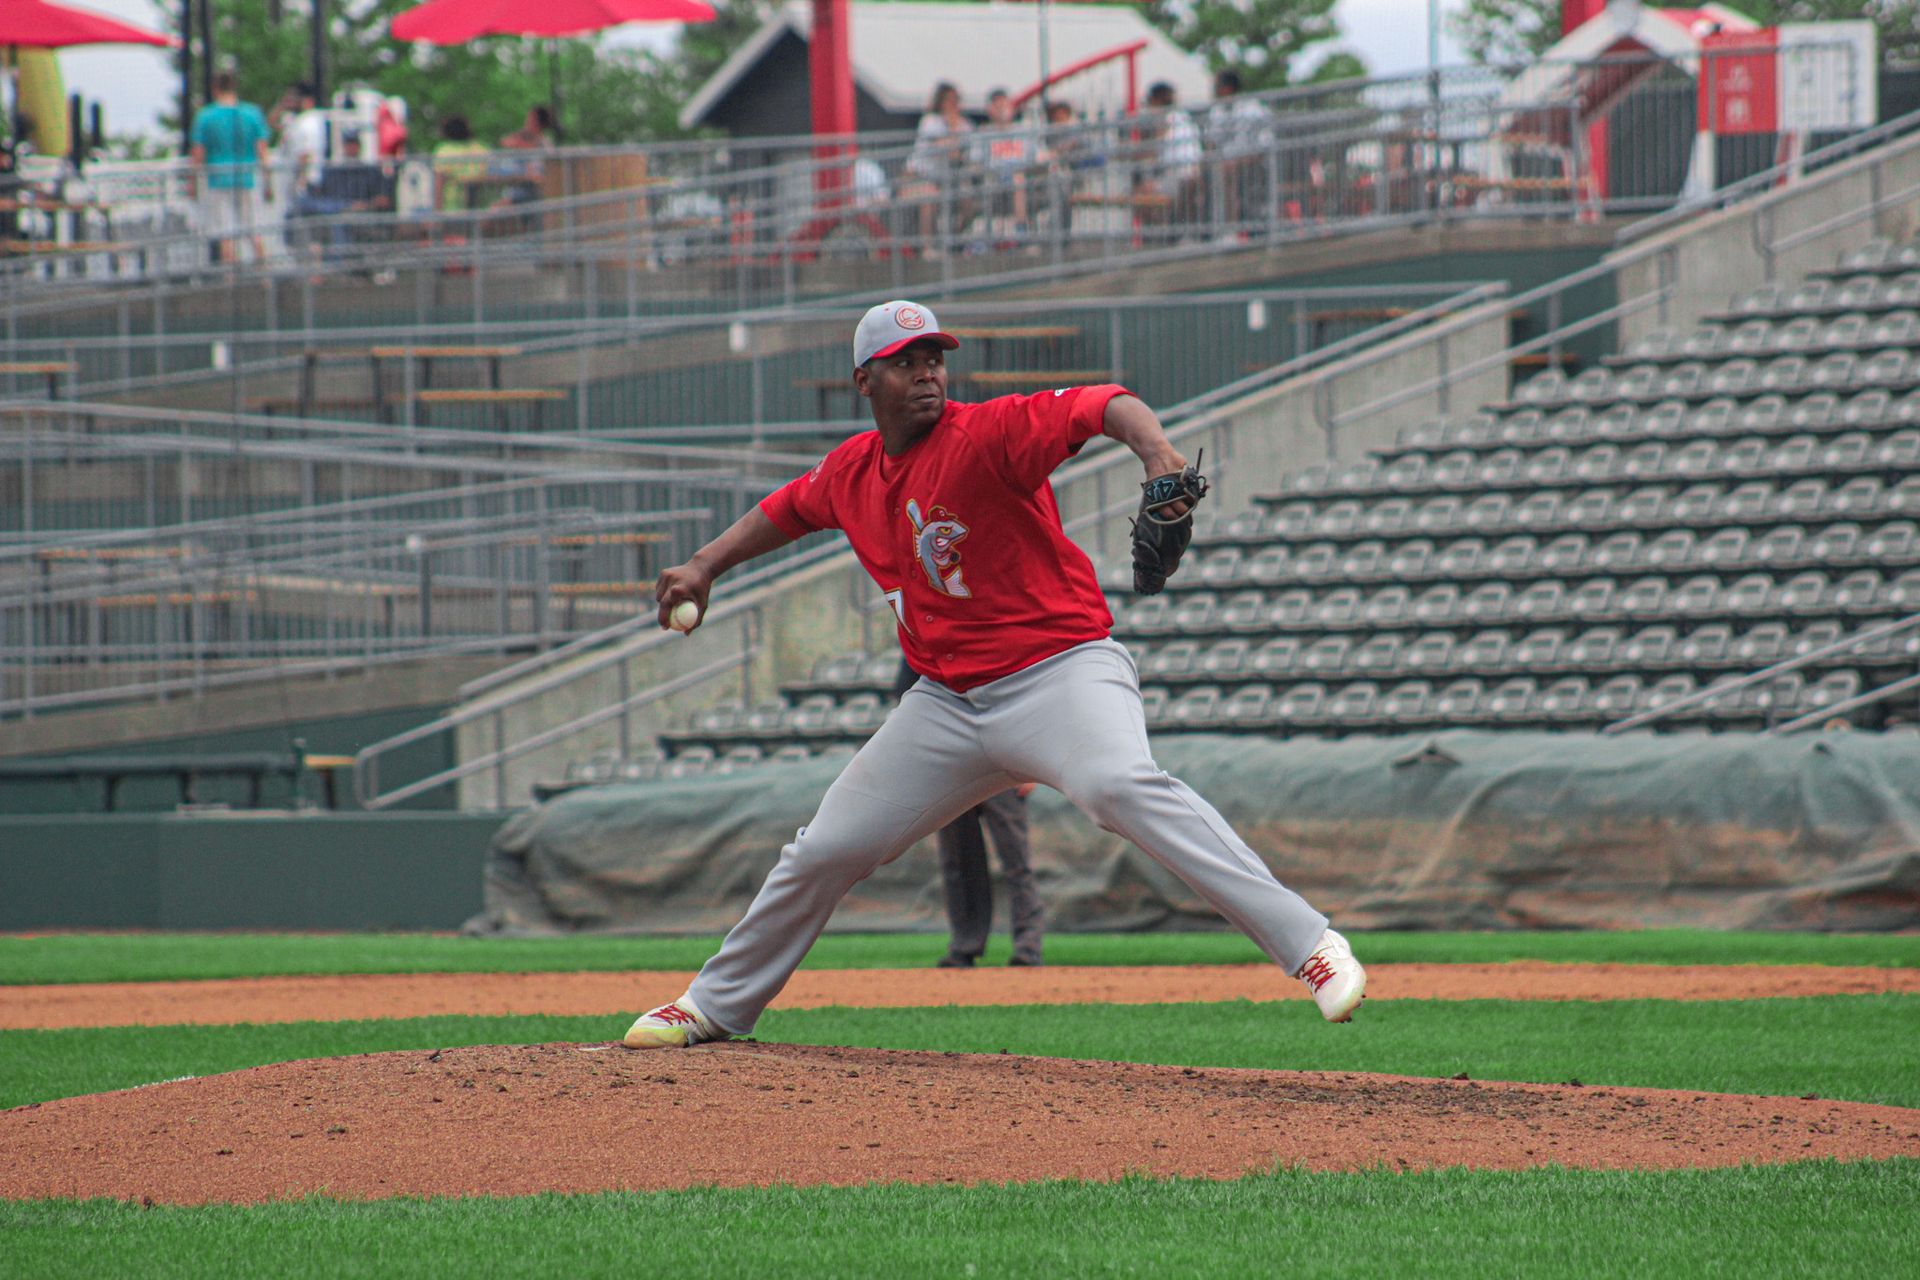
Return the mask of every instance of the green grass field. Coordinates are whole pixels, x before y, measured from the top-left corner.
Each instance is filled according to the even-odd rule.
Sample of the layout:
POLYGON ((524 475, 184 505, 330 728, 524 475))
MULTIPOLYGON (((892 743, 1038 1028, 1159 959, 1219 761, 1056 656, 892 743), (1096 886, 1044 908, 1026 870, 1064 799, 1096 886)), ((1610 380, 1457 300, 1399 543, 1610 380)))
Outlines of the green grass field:
MULTIPOLYGON (((130 933, 0 937, 0 984, 183 980, 272 975, 419 972, 696 970, 719 947, 720 937, 503 939, 397 934, 282 935, 130 933)), ((1812 964, 1920 968, 1920 935, 1854 935, 1660 930, 1622 933, 1354 933, 1350 937, 1366 962, 1490 963, 1517 960, 1667 964, 1812 964)), ((1253 944, 1236 932, 1151 934, 1054 934, 1047 938, 1047 962, 1058 965, 1247 964, 1264 960, 1253 944)), ((829 934, 816 943, 803 968, 917 968, 931 964, 943 951, 942 935, 829 934)), ((1003 937, 990 946, 987 963, 1005 963, 1009 950, 1003 937)))
MULTIPOLYGON (((0 1203, 1 1271, 26 1277, 140 1273, 159 1276, 617 1273, 664 1258, 676 1275, 1107 1275, 1169 1270, 1203 1276, 1275 1272, 1459 1275, 1677 1274, 1890 1275, 1920 1270, 1920 1161, 1656 1173, 1566 1171, 1313 1174, 1289 1171, 1225 1182, 1163 1180, 966 1187, 886 1186, 344 1204, 320 1199, 268 1206, 146 1209, 114 1203, 0 1203)), ((1920 1107, 1920 995, 1708 1002, 1380 1001, 1348 1027, 1325 1027, 1307 1003, 798 1010, 768 1014, 758 1035, 775 1041, 1048 1055, 1194 1065, 1356 1070, 1822 1096, 1920 1107)), ((0 941, 0 983, 120 980, 278 973, 693 968, 716 938, 534 941, 395 936, 75 935, 0 941)), ((389 1049, 614 1038, 625 1018, 444 1018, 333 1023, 0 1032, 0 1106, 295 1058, 389 1049)), ((1655 932, 1618 934, 1376 934, 1356 940, 1367 960, 1493 961, 1511 959, 1920 966, 1920 938, 1655 932)), ((1242 963, 1259 958, 1237 935, 1053 936, 1052 963, 1242 963)), ((834 936, 815 949, 813 967, 923 967, 938 949, 937 937, 834 936)))
POLYGON ((157 1280, 235 1277, 617 1275, 659 1267, 675 1277, 1249 1275, 1488 1276, 1892 1276, 1920 1269, 1913 1205, 1920 1202, 1920 1161, 1895 1161, 1653 1173, 1576 1171, 1307 1174, 1288 1171, 1221 1182, 1131 1179, 1109 1184, 1054 1183, 956 1188, 887 1186, 367 1203, 308 1200, 261 1207, 142 1208, 109 1202, 0 1204, 0 1229, 14 1274, 49 1278, 134 1273, 157 1280))

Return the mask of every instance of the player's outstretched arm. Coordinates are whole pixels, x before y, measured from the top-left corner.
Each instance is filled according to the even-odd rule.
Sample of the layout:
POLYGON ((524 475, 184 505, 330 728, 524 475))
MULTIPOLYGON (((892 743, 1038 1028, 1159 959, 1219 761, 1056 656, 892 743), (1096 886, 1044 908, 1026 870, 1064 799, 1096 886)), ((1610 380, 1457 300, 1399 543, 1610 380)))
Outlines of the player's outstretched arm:
POLYGON ((755 505, 723 533, 699 550, 685 563, 662 571, 655 582, 659 626, 669 630, 672 611, 680 602, 691 601, 696 605, 700 620, 704 619, 713 582, 729 569, 787 544, 794 540, 780 528, 755 505))
MULTIPOLYGON (((1103 433, 1123 444, 1139 458, 1149 479, 1182 471, 1188 461, 1168 440, 1163 427, 1154 411, 1134 395, 1116 395, 1107 403, 1103 420, 1103 433)), ((1165 512, 1170 518, 1177 518, 1189 508, 1181 502, 1165 512)))

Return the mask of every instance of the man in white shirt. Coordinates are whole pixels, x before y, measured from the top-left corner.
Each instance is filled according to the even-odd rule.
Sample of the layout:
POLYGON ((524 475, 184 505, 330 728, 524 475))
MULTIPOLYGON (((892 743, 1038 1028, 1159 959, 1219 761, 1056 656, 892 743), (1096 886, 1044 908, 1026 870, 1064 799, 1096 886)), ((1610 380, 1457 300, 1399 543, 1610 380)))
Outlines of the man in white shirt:
POLYGON ((329 156, 329 128, 326 113, 318 108, 313 86, 302 83, 290 92, 293 110, 277 121, 281 128, 280 145, 280 162, 290 178, 294 196, 310 192, 329 156))
POLYGON ((1267 198, 1266 163, 1275 140, 1274 121, 1269 109, 1258 99, 1242 96, 1242 80, 1236 72, 1228 68, 1217 75, 1214 84, 1215 100, 1206 117, 1206 142, 1218 157, 1221 174, 1221 215, 1227 232, 1241 231, 1242 218, 1257 219, 1267 198))

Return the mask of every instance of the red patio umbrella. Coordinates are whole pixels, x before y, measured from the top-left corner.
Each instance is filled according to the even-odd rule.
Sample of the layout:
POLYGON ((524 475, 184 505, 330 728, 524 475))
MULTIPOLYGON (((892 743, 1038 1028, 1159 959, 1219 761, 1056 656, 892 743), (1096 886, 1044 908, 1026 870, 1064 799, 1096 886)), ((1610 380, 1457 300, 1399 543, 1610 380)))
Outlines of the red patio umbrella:
POLYGON ((67 8, 41 0, 6 0, 0 7, 0 46, 44 48, 61 48, 79 45, 125 43, 170 47, 178 43, 172 37, 128 24, 87 10, 67 8))
POLYGON ((715 9, 700 0, 431 0, 394 18, 391 32, 396 39, 441 44, 458 44, 489 35, 560 37, 588 33, 631 22, 672 22, 703 23, 715 20, 715 9))

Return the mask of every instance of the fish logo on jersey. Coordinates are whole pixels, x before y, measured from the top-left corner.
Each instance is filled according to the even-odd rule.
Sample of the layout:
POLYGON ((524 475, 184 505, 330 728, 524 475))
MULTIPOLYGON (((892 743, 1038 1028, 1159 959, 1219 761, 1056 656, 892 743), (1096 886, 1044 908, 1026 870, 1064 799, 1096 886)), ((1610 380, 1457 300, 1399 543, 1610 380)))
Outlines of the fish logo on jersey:
POLYGON ((913 525, 917 558, 931 585, 937 590, 957 598, 970 598, 971 593, 963 581, 959 543, 967 537, 969 530, 942 507, 932 506, 924 517, 917 500, 910 500, 906 503, 906 512, 913 525))

